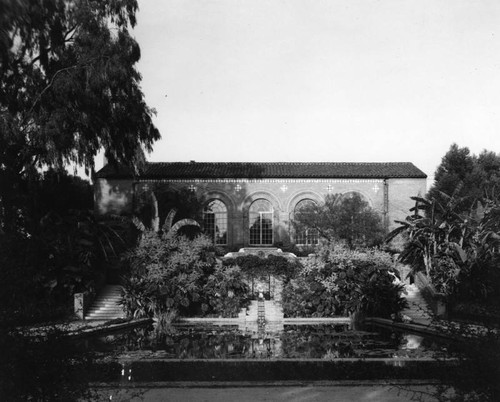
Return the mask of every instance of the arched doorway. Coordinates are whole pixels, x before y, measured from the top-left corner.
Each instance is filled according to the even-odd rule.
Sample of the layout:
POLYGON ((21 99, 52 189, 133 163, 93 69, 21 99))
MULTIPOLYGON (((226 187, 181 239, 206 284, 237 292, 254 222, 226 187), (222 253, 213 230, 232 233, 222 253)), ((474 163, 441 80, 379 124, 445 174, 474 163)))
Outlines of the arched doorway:
POLYGON ((249 211, 249 232, 250 230, 249 244, 253 246, 271 246, 273 243, 273 226, 274 212, 272 204, 268 200, 262 199, 258 199, 251 204, 249 211))
MULTIPOLYGON (((319 240, 319 234, 317 229, 313 228, 301 228, 303 227, 294 229, 294 244, 302 246, 313 246, 318 244, 319 240)), ((317 205, 317 202, 311 199, 303 199, 297 203, 294 209, 293 218, 299 214, 303 211, 309 211, 317 205)))

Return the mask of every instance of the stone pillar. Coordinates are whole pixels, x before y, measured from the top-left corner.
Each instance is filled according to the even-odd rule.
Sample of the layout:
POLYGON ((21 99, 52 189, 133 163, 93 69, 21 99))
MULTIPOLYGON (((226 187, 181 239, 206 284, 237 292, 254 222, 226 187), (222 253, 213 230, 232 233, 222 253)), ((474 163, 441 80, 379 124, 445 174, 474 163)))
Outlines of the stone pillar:
POLYGON ((84 319, 85 309, 85 298, 84 293, 75 293, 74 298, 74 312, 77 317, 82 320, 84 319))
POLYGON ((230 219, 231 231, 231 237, 230 246, 231 248, 236 247, 243 247, 245 244, 245 232, 246 228, 245 225, 245 221, 243 212, 239 211, 235 211, 230 219))
POLYGON ((279 234, 279 238, 281 243, 285 245, 290 243, 290 230, 289 213, 285 212, 280 212, 279 227, 278 226, 279 234))
POLYGON ((388 180, 384 178, 383 183, 383 223, 385 232, 388 233, 389 225, 389 187, 388 180))

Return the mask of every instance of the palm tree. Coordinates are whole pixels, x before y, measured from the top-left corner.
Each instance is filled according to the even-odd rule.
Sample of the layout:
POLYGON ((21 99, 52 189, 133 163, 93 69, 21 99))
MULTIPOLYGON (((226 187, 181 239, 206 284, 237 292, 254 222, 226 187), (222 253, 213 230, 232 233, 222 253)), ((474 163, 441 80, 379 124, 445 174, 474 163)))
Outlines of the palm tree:
POLYGON ((441 196, 447 201, 444 205, 435 199, 428 200, 421 197, 411 197, 415 202, 415 206, 409 210, 414 213, 408 216, 404 221, 396 221, 400 226, 388 234, 386 238, 387 242, 392 241, 398 234, 407 234, 407 241, 403 251, 400 256, 400 260, 411 265, 412 269, 409 275, 413 275, 417 272, 424 270, 429 278, 432 277, 440 258, 451 258, 455 261, 465 262, 466 256, 464 249, 464 240, 468 234, 469 220, 469 215, 457 213, 455 208, 464 200, 460 198, 442 193, 441 196))

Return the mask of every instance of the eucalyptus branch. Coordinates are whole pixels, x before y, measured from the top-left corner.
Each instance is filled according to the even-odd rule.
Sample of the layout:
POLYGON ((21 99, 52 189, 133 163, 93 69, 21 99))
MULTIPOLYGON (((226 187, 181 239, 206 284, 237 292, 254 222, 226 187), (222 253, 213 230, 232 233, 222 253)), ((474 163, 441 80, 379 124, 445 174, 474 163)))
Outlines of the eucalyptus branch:
MULTIPOLYGON (((79 25, 80 24, 76 24, 70 28, 63 36, 63 42, 66 43, 72 42, 77 29, 79 25)), ((42 54, 41 50, 40 53, 35 57, 31 60, 30 65, 34 65, 37 61, 39 61, 42 55, 42 54)), ((48 47, 44 49, 47 53, 52 51, 54 47, 48 47)))
MULTIPOLYGON (((57 76, 64 72, 72 70, 90 65, 95 61, 100 59, 96 57, 85 62, 71 66, 66 67, 58 70, 53 74, 49 82, 36 98, 29 110, 26 116, 26 119, 32 113, 35 107, 40 101, 42 97, 53 85, 57 76)), ((20 125, 24 125, 24 118, 20 125)), ((102 58, 109 59, 109 57, 100 57, 102 58)))
MULTIPOLYGON (((41 55, 41 51, 40 54, 32 59, 30 63, 29 63, 31 66, 35 64, 36 62, 40 60, 42 53, 41 55)), ((50 47, 46 48, 45 50, 47 53, 51 51, 53 49, 50 47)))
POLYGON ((80 24, 76 24, 70 28, 64 35, 64 39, 63 37, 64 42, 72 41, 73 37, 76 32, 77 28, 79 25, 80 24))
MULTIPOLYGON (((62 73, 66 71, 68 71, 79 67, 82 65, 75 65, 67 67, 66 67, 56 71, 51 78, 49 82, 36 98, 32 105, 28 111, 26 118, 31 115, 35 107, 40 101, 44 93, 51 88, 57 76, 62 73)), ((20 123, 24 126, 25 119, 20 123)))

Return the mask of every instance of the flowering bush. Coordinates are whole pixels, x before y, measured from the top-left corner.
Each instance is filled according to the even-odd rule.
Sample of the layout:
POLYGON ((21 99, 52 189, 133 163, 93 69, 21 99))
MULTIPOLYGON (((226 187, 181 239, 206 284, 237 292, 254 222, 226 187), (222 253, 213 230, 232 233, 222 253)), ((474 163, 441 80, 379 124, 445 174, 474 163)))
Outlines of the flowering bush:
POLYGON ((145 231, 138 244, 126 257, 130 267, 130 273, 125 280, 122 303, 129 316, 137 317, 152 316, 174 311, 183 316, 221 315, 226 317, 235 315, 245 304, 249 287, 243 283, 239 269, 232 267, 220 267, 215 257, 212 242, 205 236, 199 236, 191 240, 183 236, 171 238, 165 236, 161 237, 153 231, 145 231))
POLYGON ((346 315, 357 312, 383 317, 388 317, 393 313, 397 313, 405 307, 406 301, 401 295, 404 286, 393 283, 394 276, 390 274, 392 262, 388 254, 375 250, 354 251, 340 246, 329 245, 321 248, 316 256, 308 258, 297 277, 284 286, 282 298, 285 316, 292 317, 325 317, 337 315, 346 315))

